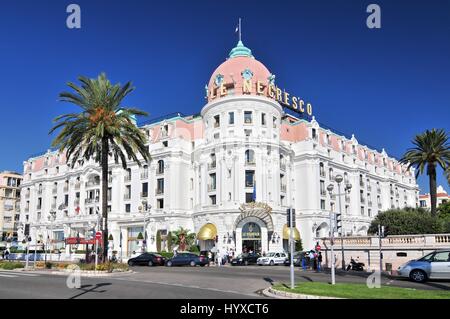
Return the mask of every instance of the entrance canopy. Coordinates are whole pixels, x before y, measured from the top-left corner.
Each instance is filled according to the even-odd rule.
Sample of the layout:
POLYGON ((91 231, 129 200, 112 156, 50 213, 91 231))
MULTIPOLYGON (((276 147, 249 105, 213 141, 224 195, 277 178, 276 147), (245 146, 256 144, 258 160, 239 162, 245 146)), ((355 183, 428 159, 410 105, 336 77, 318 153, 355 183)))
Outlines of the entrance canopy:
POLYGON ((210 223, 206 223, 208 224, 203 225, 199 231, 197 235, 197 239, 202 240, 215 240, 215 239, 217 235, 217 229, 215 225, 210 223))
MULTIPOLYGON (((285 239, 289 240, 290 238, 290 228, 289 228, 286 223, 283 228, 283 239, 285 239)), ((293 239, 297 241, 300 240, 300 234, 297 228, 295 226, 293 229, 293 239)))

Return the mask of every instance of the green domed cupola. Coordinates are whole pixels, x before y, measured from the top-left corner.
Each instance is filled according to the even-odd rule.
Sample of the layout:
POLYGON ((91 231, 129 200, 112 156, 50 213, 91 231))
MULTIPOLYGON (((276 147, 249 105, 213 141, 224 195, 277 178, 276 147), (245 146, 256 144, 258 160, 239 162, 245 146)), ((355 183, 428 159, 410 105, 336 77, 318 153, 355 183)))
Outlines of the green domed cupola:
POLYGON ((229 54, 229 58, 240 57, 238 56, 245 57, 253 57, 252 53, 250 49, 244 46, 241 40, 240 39, 237 45, 237 46, 232 49, 229 54))

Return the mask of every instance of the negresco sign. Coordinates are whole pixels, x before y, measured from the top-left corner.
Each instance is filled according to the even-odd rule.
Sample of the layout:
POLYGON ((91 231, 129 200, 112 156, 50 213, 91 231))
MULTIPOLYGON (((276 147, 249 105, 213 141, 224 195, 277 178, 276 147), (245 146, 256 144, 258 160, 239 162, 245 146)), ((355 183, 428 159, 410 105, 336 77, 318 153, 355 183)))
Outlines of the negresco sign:
MULTIPOLYGON (((273 84, 266 85, 261 81, 244 80, 242 88, 242 94, 252 94, 252 92, 256 92, 257 95, 262 95, 275 100, 281 104, 281 105, 301 114, 306 114, 310 116, 312 115, 312 104, 305 101, 301 98, 290 94, 284 90, 282 90, 273 84)), ((223 83, 214 90, 210 90, 209 94, 209 98, 213 100, 218 97, 222 97, 227 96, 230 87, 223 83)))

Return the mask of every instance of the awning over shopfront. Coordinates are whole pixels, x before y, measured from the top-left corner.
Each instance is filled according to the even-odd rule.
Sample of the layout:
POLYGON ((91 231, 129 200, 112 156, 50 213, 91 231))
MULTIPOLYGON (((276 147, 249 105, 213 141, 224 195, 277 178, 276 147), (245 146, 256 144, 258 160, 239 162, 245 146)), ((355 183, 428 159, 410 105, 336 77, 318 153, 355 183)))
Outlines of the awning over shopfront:
POLYGON ((203 225, 199 231, 197 235, 197 239, 202 240, 213 240, 216 238, 217 234, 217 229, 215 225, 210 223, 206 223, 208 224, 203 225))
MULTIPOLYGON (((289 240, 290 236, 290 228, 289 228, 286 223, 283 228, 283 239, 285 239, 289 240)), ((300 234, 297 228, 295 227, 293 230, 293 237, 296 241, 300 240, 300 234)))

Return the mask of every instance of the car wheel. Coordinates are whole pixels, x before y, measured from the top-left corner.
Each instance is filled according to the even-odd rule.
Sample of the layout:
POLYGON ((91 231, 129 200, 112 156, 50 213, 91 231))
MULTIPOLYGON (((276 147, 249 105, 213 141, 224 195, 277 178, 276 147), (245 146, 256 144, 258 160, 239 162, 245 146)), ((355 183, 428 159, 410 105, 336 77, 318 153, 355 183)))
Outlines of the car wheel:
POLYGON ((203 267, 206 265, 204 264, 199 265, 202 267, 203 267))
POLYGON ((196 266, 196 264, 194 260, 193 260, 191 261, 190 262, 190 266, 192 267, 196 266))
POLYGON ((244 265, 247 266, 248 266, 248 262, 249 261, 245 260, 244 265))
POLYGON ((410 275, 410 279, 416 282, 424 282, 427 280, 427 276, 425 272, 421 270, 417 269, 412 271, 411 271, 410 275))
POLYGON ((166 266, 171 267, 172 267, 172 262, 170 261, 169 260, 166 264, 166 266))
POLYGON ((271 265, 269 266, 274 266, 274 261, 272 259, 269 264, 271 265))
POLYGON ((134 262, 132 261, 128 261, 128 265, 130 266, 134 266, 134 262))
POLYGON ((152 267, 154 265, 153 261, 150 260, 148 263, 148 266, 152 267))

